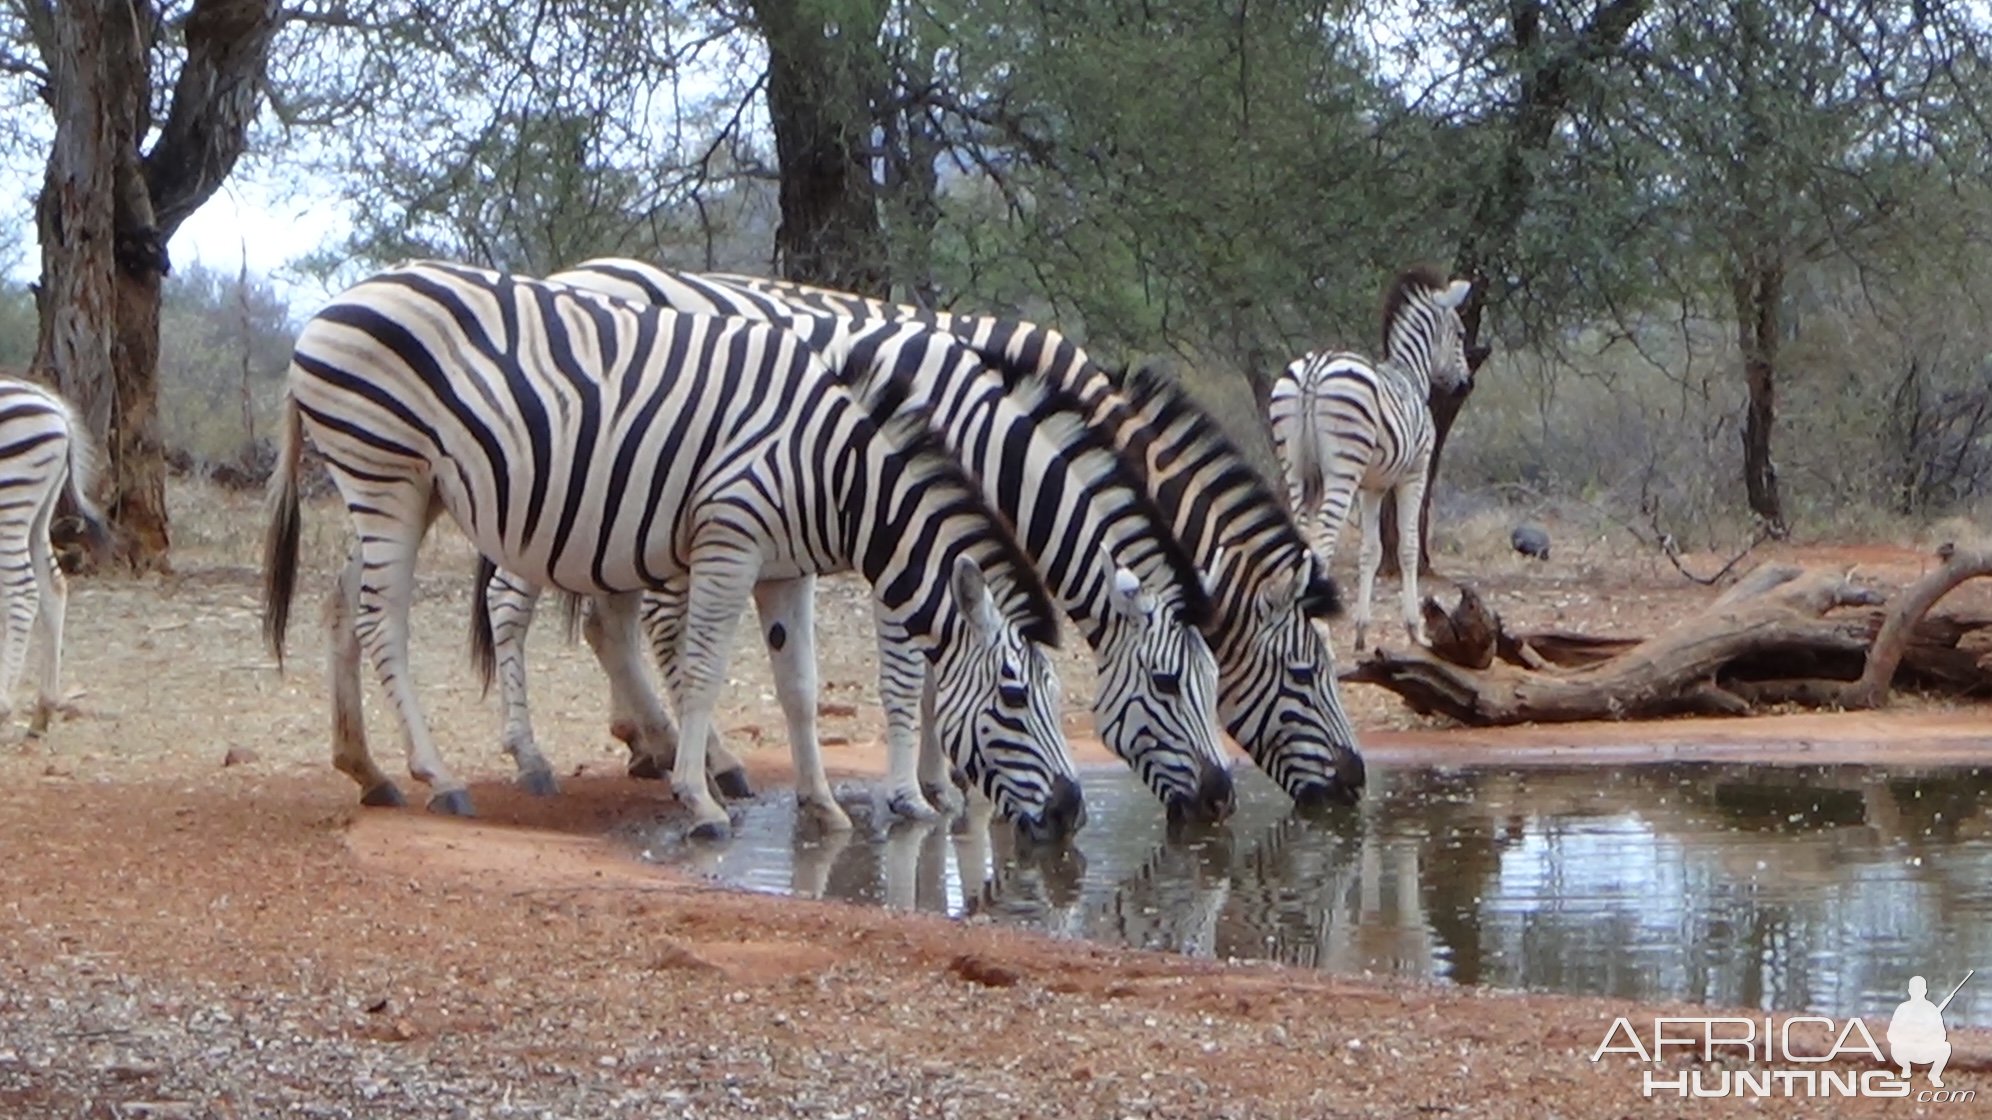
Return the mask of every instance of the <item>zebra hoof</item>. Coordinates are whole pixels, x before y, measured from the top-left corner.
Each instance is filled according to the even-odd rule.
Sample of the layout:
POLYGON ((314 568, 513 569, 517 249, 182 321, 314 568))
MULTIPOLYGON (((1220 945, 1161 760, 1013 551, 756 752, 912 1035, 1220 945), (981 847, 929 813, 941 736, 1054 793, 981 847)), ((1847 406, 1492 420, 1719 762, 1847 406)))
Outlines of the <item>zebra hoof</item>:
POLYGON ((658 760, 647 756, 632 758, 626 772, 629 777, 641 780, 666 780, 670 777, 669 769, 658 760))
POLYGON ((952 816, 961 812, 966 803, 960 791, 952 783, 942 784, 923 782, 921 786, 922 793, 931 805, 942 815, 952 816))
POLYGON ((550 769, 539 769, 520 772, 517 778, 517 784, 526 792, 535 797, 550 797, 557 796, 559 792, 558 783, 550 769))
POLYGON ((887 800, 887 810, 892 816, 909 821, 933 821, 939 819, 940 814, 928 803, 924 795, 906 791, 901 791, 893 794, 887 800))
POLYGON ((737 766, 731 769, 718 772, 712 775, 713 784, 722 796, 729 799, 742 800, 752 798, 753 791, 744 770, 744 766, 737 766))
POLYGON ((697 841, 724 841, 730 839, 732 828, 730 819, 723 819, 699 821, 688 830, 688 838, 697 841))
POLYGON ((838 833, 851 831, 853 827, 850 817, 833 799, 825 800, 818 798, 798 798, 798 817, 811 821, 824 833, 838 833))
POLYGON ((445 815, 467 817, 475 816, 467 790, 459 789, 436 794, 429 800, 427 807, 430 812, 445 815))
POLYGON ((361 805, 369 807, 394 808, 406 807, 406 799, 395 784, 390 781, 384 781, 379 784, 364 791, 360 800, 361 805))

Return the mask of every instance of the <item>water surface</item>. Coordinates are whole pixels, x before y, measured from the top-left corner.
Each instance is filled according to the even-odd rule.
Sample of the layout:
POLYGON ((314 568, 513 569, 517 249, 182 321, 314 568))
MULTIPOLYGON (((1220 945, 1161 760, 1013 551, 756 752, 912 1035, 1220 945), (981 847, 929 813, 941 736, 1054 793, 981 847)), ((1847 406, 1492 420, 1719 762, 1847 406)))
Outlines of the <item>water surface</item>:
POLYGON ((1982 970, 1945 1013, 1949 1023, 1992 1023, 1992 769, 1673 763, 1617 767, 1438 769, 1372 767, 1370 792, 1359 809, 1325 821, 1301 818, 1263 776, 1240 767, 1241 812, 1225 826, 1170 835, 1157 806, 1124 770, 1085 773, 1090 822, 1072 851, 1053 859, 1018 852, 1006 829, 901 825, 877 831, 859 805, 855 835, 827 840, 797 834, 790 800, 780 793, 745 805, 732 843, 708 846, 651 838, 651 854, 742 887, 1001 921, 1048 932, 1210 957, 1263 958, 1339 971, 1383 973, 1516 988, 1885 1017, 1902 998, 1909 975, 1924 974, 1936 999, 1974 967, 1982 970))

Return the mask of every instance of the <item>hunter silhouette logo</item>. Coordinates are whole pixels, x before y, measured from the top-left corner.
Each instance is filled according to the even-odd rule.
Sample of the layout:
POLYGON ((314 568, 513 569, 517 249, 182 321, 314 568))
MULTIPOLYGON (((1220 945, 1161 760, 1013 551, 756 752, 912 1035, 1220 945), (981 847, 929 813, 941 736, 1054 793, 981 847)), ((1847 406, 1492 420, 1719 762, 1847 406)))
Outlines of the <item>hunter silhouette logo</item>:
POLYGON ((1597 1063, 1609 1055, 1625 1055, 1643 1066, 1640 1089, 1645 1097, 1714 1098, 1809 1098, 1902 1097, 1922 1103, 1957 1103, 1975 1100, 1975 1089, 1945 1089, 1942 1073, 1953 1053, 1942 1014, 1975 974, 1974 968, 1937 1004, 1927 998, 1928 983, 1921 975, 1908 979, 1908 999, 1897 1005, 1886 1030, 1887 1053, 1861 1017, 1839 1019, 1813 1014, 1755 1018, 1662 1016, 1650 1020, 1650 1033, 1644 1033, 1625 1017, 1615 1019, 1590 1059, 1597 1063), (1930 1088, 1917 1090, 1913 1082, 1913 1070, 1923 1066, 1930 1088), (1668 1060, 1678 1056, 1691 1064, 1681 1069, 1668 1060))
POLYGON ((1908 985, 1909 999, 1898 1005, 1891 1019, 1886 1035, 1893 1061, 1900 1067, 1902 1076, 1906 1080, 1912 1077, 1912 1065, 1928 1064, 1927 1077, 1932 1087, 1943 1088, 1941 1073, 1952 1053, 1941 1013, 1976 972, 1972 968, 1941 1004, 1933 1004, 1926 998, 1927 986, 1925 978, 1919 975, 1911 978, 1908 985))

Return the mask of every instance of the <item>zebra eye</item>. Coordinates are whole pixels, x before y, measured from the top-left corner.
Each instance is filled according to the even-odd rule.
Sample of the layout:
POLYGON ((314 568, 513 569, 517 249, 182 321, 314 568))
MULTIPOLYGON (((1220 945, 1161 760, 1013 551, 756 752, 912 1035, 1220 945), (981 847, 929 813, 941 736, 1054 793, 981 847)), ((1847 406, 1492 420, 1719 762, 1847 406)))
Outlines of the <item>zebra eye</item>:
POLYGON ((1028 703, 1028 691, 1021 682, 1009 681, 1000 682, 998 690, 1001 703, 1010 708, 1025 708, 1028 703))
POLYGON ((1304 686, 1312 686, 1316 679, 1316 667, 1310 663, 1293 663, 1288 666, 1289 675, 1296 684, 1304 686))
POLYGON ((1179 674, 1171 673, 1153 673, 1151 677, 1151 682, 1156 693, 1164 697, 1175 698, 1181 696, 1181 679, 1179 674))

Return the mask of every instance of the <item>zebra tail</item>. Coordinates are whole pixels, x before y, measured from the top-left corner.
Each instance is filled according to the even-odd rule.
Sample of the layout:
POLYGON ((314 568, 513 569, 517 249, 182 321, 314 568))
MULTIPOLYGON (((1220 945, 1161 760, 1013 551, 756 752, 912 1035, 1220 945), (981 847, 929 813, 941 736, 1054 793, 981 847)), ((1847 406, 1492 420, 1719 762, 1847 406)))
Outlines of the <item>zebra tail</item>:
POLYGON ((1304 367, 1296 382, 1299 391, 1293 440, 1296 466, 1301 482, 1301 509, 1294 511, 1297 517, 1304 512, 1318 510, 1325 497, 1325 481, 1326 465, 1322 458, 1323 450, 1319 432, 1321 395, 1319 382, 1304 367))
POLYGON ((477 559, 475 569, 470 641, 470 657, 481 686, 481 695, 487 697, 495 676, 495 640, 490 617, 489 595, 491 582, 495 578, 497 570, 496 564, 480 553, 477 559))
POLYGON ((111 556, 112 537, 103 514, 90 497, 97 485, 100 459, 97 446, 88 432, 71 416, 67 456, 67 473, 64 496, 80 526, 83 542, 93 562, 100 565, 105 563, 111 556))
POLYGON ((565 639, 570 646, 581 634, 582 610, 586 602, 583 596, 570 592, 556 591, 556 598, 560 605, 565 639))
POLYGON ((263 628, 265 639, 281 671, 283 667, 285 635, 295 588, 300 537, 300 516, 298 478, 302 448, 302 414, 294 399, 287 393, 283 404, 282 433, 278 459, 269 483, 268 502, 270 514, 265 536, 263 628))

